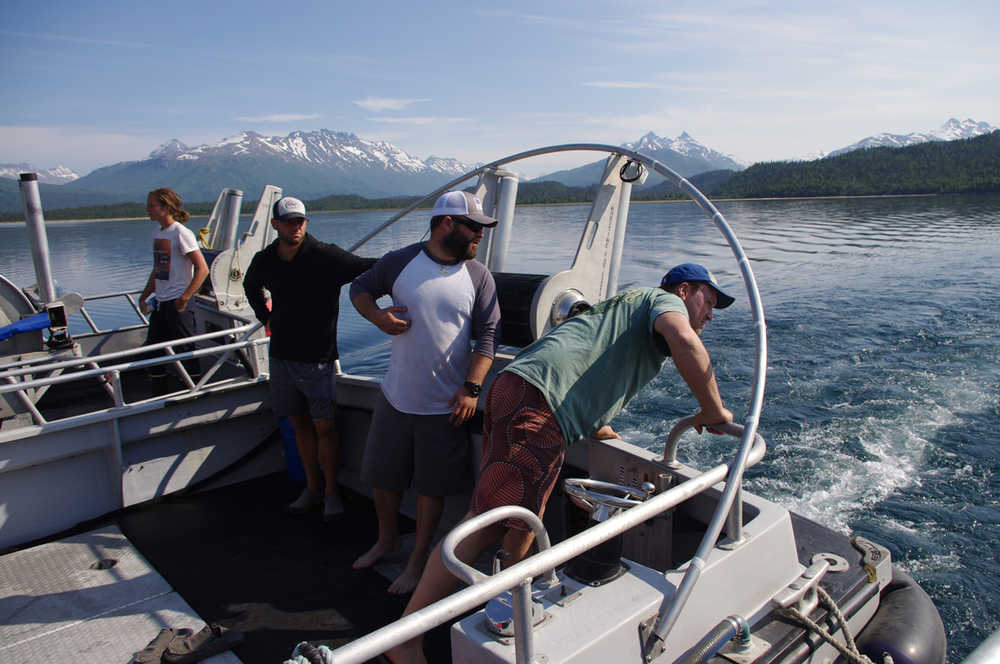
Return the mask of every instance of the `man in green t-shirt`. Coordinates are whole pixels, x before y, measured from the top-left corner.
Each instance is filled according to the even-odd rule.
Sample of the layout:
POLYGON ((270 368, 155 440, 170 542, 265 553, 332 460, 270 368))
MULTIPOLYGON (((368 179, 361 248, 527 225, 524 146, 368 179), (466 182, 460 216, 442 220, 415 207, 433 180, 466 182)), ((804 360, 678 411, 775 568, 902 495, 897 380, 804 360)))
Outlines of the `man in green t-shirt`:
MULTIPOLYGON (((637 288, 619 294, 567 320, 521 351, 497 376, 487 396, 484 416, 483 459, 468 519, 498 506, 521 505, 541 516, 557 480, 568 445, 584 437, 605 438, 617 437, 608 424, 636 393, 657 375, 666 357, 670 357, 700 405, 693 424, 698 432, 733 420, 732 413, 723 406, 708 354, 699 336, 715 310, 727 307, 735 300, 721 289, 710 272, 701 265, 686 262, 671 269, 662 279, 660 288, 637 288)), ((534 537, 524 523, 516 519, 484 528, 461 541, 455 554, 464 561, 475 559, 485 547, 502 536, 507 566, 523 559, 534 537)), ((412 613, 449 594, 457 579, 443 566, 439 545, 431 555, 404 614, 412 613)), ((394 662, 424 662, 420 638, 402 644, 388 653, 394 662)))

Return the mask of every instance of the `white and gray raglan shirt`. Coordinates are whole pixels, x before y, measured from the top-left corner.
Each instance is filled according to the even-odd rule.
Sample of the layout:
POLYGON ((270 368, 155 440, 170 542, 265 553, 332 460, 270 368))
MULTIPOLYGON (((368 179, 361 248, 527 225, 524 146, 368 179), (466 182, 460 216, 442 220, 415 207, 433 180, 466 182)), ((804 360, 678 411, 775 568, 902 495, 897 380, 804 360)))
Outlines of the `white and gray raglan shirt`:
POLYGON ((493 276, 483 264, 473 259, 443 264, 430 255, 422 242, 386 254, 370 269, 355 279, 349 291, 352 299, 359 293, 368 293, 375 299, 390 294, 394 306, 404 306, 408 309, 396 316, 413 321, 410 330, 391 337, 391 356, 388 372, 380 387, 389 403, 399 411, 411 414, 444 414, 453 411, 447 404, 467 378, 473 352, 493 358, 501 315, 493 276))

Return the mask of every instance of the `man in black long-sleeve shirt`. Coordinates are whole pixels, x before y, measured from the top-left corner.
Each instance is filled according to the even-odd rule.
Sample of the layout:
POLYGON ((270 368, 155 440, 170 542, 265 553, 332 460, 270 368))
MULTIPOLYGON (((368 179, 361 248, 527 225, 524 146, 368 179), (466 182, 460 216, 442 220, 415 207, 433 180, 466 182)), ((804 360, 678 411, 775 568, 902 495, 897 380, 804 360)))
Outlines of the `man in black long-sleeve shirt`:
POLYGON ((308 483, 302 493, 288 508, 292 513, 304 513, 322 502, 325 520, 335 516, 343 510, 336 481, 338 444, 334 424, 338 321, 340 288, 371 267, 375 259, 361 258, 335 245, 320 242, 306 232, 306 207, 297 198, 283 197, 274 203, 272 223, 279 237, 254 256, 244 280, 244 289, 251 307, 270 333, 270 393, 276 415, 288 417, 295 431, 297 445, 308 483), (271 309, 267 307, 262 288, 271 293, 271 309))

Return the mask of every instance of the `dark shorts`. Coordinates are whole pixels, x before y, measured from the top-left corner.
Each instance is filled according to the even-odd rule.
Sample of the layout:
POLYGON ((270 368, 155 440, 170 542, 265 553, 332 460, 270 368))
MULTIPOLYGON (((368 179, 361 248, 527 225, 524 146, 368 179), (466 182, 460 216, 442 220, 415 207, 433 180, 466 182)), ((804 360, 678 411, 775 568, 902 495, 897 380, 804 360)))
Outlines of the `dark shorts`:
POLYGON ((393 407, 379 389, 376 400, 363 458, 361 478, 367 486, 392 491, 403 491, 411 486, 420 495, 436 497, 459 494, 473 485, 473 471, 470 456, 470 439, 467 425, 454 427, 449 420, 449 415, 417 415, 400 412, 393 407))
MULTIPOLYGON (((472 503, 472 509, 477 515, 499 506, 514 505, 522 506, 540 515, 558 479, 565 456, 566 447, 560 427, 542 394, 532 385, 519 376, 509 372, 500 372, 487 394, 484 417, 483 450, 481 469, 472 503)), ((507 527, 528 530, 527 523, 513 518, 506 523, 507 527)))
POLYGON ((335 410, 336 386, 336 374, 334 362, 322 363, 299 362, 270 357, 270 368, 269 387, 273 410, 279 416, 294 416, 309 415, 314 419, 333 419, 335 410))
MULTIPOLYGON (((156 306, 150 313, 145 345, 149 345, 192 336, 195 330, 194 303, 189 301, 187 308, 182 312, 177 312, 174 300, 158 302, 156 306)), ((183 362, 186 371, 194 377, 200 374, 199 361, 194 358, 183 362)), ((148 372, 152 375, 166 375, 169 364, 151 366, 148 372)), ((195 348, 191 343, 172 346, 175 353, 189 352, 195 348)))

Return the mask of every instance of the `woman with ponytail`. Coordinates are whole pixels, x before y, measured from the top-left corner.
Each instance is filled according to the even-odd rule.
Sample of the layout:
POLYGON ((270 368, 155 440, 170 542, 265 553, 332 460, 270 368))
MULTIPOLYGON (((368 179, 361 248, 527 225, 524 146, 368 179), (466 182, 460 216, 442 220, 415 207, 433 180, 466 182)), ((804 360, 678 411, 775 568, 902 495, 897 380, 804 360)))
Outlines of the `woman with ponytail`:
MULTIPOLYGON (((149 218, 160 225, 153 233, 153 268, 140 297, 140 305, 144 313, 150 312, 147 345, 190 336, 194 333, 194 312, 188 305, 191 298, 200 288, 208 274, 208 268, 193 233, 183 225, 191 216, 182 206, 182 198, 170 188, 158 188, 148 194, 146 207, 149 218), (156 294, 153 302, 148 301, 151 294, 156 294)), ((151 370, 154 395, 165 391, 166 365, 156 365, 151 370)), ((185 369, 194 377, 199 374, 197 359, 185 362, 185 369)), ((186 352, 189 347, 175 347, 175 352, 186 352)))

